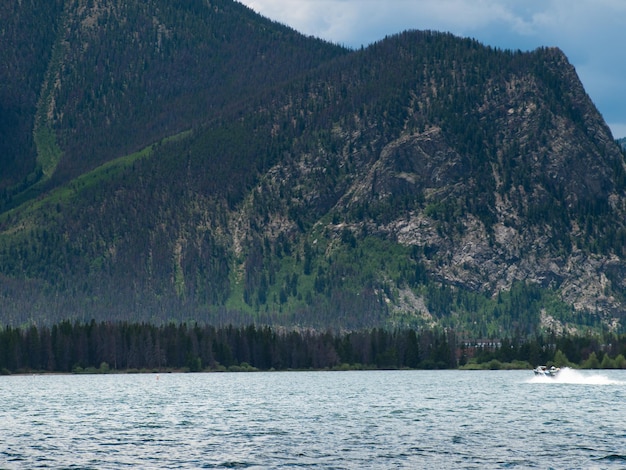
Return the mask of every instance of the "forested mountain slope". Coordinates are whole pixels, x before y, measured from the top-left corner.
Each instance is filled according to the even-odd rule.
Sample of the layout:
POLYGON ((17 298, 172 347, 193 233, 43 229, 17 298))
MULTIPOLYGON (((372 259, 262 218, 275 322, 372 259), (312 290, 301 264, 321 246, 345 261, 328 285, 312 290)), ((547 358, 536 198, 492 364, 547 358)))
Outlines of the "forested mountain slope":
POLYGON ((3 2, 0 6, 0 17, 2 24, 0 31, 0 63, 4 65, 0 69, 0 169, 0 196, 9 188, 23 181, 22 187, 27 184, 26 176, 34 170, 36 151, 33 137, 34 117, 41 87, 51 57, 51 53, 62 11, 62 1, 3 2))
POLYGON ((276 86, 329 59, 348 51, 324 42, 304 37, 292 30, 260 17, 241 4, 227 0, 169 2, 165 0, 131 1, 123 0, 69 1, 30 0, 25 2, 11 2, 0 11, 5 28, 1 30, 3 44, 15 46, 2 49, 3 63, 13 65, 0 70, 3 86, 4 130, 7 163, 17 161, 0 189, 6 189, 30 174, 30 179, 51 177, 62 183, 104 162, 142 148, 164 137, 216 118, 224 111, 264 89, 276 86), (21 142, 32 139, 34 129, 36 149, 21 142))
MULTIPOLYGON (((406 32, 355 52, 301 36, 229 0, 176 2, 177 8, 156 0, 148 2, 67 2, 57 24, 56 39, 45 72, 40 72, 40 94, 30 123, 39 154, 37 161, 15 140, 23 156, 4 157, 7 163, 31 159, 31 166, 15 167, 5 183, 5 204, 0 219, 0 291, 3 323, 50 322, 65 318, 153 321, 186 320, 350 328, 409 324, 452 327, 469 336, 533 333, 538 328, 622 328, 625 301, 626 175, 624 156, 564 55, 557 48, 525 53, 495 50, 470 40, 432 32, 406 32)), ((42 67, 21 63, 24 71, 42 67)))

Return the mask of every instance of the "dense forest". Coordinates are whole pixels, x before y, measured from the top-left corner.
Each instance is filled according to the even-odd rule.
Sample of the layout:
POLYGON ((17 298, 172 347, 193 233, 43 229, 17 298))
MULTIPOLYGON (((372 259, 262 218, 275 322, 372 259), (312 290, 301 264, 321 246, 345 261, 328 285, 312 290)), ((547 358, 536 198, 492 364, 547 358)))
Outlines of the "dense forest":
POLYGON ((149 372, 166 371, 227 371, 337 369, 399 369, 403 368, 444 369, 468 366, 496 369, 513 366, 517 368, 540 364, 594 368, 626 368, 626 336, 606 335, 602 337, 593 335, 580 336, 551 334, 526 340, 460 340, 452 330, 421 330, 406 329, 394 330, 375 329, 340 333, 329 331, 275 329, 250 325, 243 327, 224 326, 220 327, 180 324, 155 325, 134 323, 93 322, 84 323, 64 321, 51 327, 0 328, 0 373, 53 372, 95 373, 139 371, 149 372))
POLYGON ((146 324, 223 324, 346 330, 422 328, 452 329, 464 337, 530 337, 551 330, 623 333, 626 308, 626 160, 562 51, 546 47, 527 53, 494 49, 469 39, 431 31, 411 31, 391 36, 367 48, 351 50, 306 36, 266 19, 233 0, 168 2, 164 0, 110 2, 95 0, 78 9, 75 2, 27 0, 0 7, 2 48, 0 57, 16 67, 0 70, 0 309, 0 322, 14 328, 89 320, 146 324))

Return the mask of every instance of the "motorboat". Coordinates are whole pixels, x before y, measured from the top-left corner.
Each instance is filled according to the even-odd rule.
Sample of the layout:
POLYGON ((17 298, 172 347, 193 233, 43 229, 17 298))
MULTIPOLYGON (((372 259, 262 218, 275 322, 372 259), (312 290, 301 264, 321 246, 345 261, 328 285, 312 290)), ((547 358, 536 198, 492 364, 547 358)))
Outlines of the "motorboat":
POLYGON ((560 368, 554 367, 556 366, 552 366, 549 368, 544 365, 545 366, 540 366, 536 367, 533 371, 535 375, 550 377, 556 377, 560 371, 560 368))

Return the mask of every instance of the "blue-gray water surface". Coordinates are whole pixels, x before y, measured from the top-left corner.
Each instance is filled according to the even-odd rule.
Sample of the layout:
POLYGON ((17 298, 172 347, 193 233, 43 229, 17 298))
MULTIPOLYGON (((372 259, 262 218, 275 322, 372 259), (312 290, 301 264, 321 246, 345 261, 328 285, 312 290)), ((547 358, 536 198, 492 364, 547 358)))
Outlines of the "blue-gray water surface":
POLYGON ((530 371, 415 371, 303 372, 109 375, 57 375, 0 377, 0 468, 260 468, 302 467, 347 469, 378 468, 626 468, 626 371, 566 371, 557 379, 535 378, 530 371))

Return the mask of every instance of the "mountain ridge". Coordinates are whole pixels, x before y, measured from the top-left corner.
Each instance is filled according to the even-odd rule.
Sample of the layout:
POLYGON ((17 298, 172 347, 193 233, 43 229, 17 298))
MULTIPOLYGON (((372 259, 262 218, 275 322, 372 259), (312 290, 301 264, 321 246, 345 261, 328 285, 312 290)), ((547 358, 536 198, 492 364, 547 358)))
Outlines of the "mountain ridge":
MULTIPOLYGON (((160 133, 137 136, 133 156, 120 151, 127 144, 102 145, 103 139, 127 134, 105 133, 95 140, 72 137, 69 110, 50 127, 64 155, 37 197, 25 192, 19 202, 6 202, 0 217, 0 273, 5 323, 48 322, 64 318, 129 319, 147 321, 251 322, 338 328, 410 325, 451 327, 477 337, 495 334, 532 333, 538 329, 623 328, 626 183, 624 157, 561 50, 545 47, 530 53, 502 51, 444 33, 412 31, 395 35, 356 52, 301 36, 224 0, 184 5, 207 18, 222 7, 226 24, 262 24, 264 41, 281 67, 250 69, 250 61, 259 51, 238 55, 243 65, 223 60, 224 67, 222 103, 190 119, 167 118, 185 124, 160 133), (86 143, 96 149, 88 161, 71 160, 86 143), (255 75, 245 70, 267 75, 247 91, 238 85, 255 75), (286 76, 276 73, 287 62, 294 71, 286 76)), ((189 99, 206 102, 190 91, 182 101, 177 98, 146 108, 155 117, 168 102, 173 116, 183 116, 189 99)), ((107 21, 75 13, 75 23, 100 31, 94 37, 107 38, 107 21)), ((174 10, 150 22, 158 46, 160 24, 171 25, 186 15, 174 10)), ((244 49, 251 32, 240 27, 228 47, 244 49)), ((79 73, 69 73, 57 89, 72 89, 79 73)), ((145 19, 161 3, 155 0, 138 9, 145 19)), ((111 111, 102 97, 101 106, 100 120, 111 111)), ((5 188, 5 201, 20 199, 5 188)), ((191 74, 203 89, 201 75, 191 74)), ((172 26, 171 37, 183 34, 172 26)))

